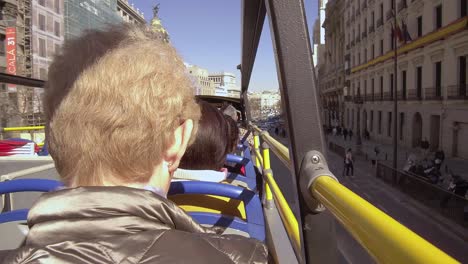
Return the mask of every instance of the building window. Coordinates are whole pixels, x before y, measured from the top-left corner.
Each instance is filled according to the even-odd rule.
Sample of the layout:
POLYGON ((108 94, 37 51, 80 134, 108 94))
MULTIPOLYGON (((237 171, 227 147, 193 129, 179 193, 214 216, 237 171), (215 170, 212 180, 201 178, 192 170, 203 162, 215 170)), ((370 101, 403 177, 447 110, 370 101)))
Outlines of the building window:
POLYGON ((383 100, 383 91, 384 81, 383 74, 380 78, 380 100, 383 100))
POLYGON ((54 8, 56 13, 59 14, 60 14, 60 0, 54 0, 54 8))
POLYGON ((467 92, 466 94, 467 88, 467 57, 465 56, 460 56, 459 59, 459 95, 462 96, 467 96, 467 92))
POLYGON ((4 56, 5 54, 5 35, 1 34, 0 35, 0 55, 4 56))
POLYGON ((371 98, 373 102, 375 98, 375 89, 374 82, 374 78, 372 78, 371 81, 371 98))
POLYGON ((442 5, 437 5, 439 6, 435 7, 435 28, 438 29, 442 27, 442 5))
POLYGON ((406 71, 402 71, 402 99, 405 100, 406 100, 407 88, 407 80, 406 71))
POLYGON ((382 111, 378 111, 378 134, 381 134, 382 132, 382 111))
POLYGON ((464 17, 468 15, 468 0, 460 0, 460 17, 464 17))
POLYGON ((370 124, 369 128, 370 132, 373 132, 373 125, 374 121, 373 123, 374 117, 374 112, 372 109, 370 112, 370 122, 369 126, 370 124))
POLYGON ((442 76, 442 66, 441 62, 436 62, 435 65, 435 81, 436 95, 437 97, 441 97, 442 95, 442 84, 441 80, 442 76))
POLYGON ((417 88, 416 94, 418 99, 421 99, 422 97, 422 68, 421 66, 416 68, 416 90, 417 88))
POLYGON ((420 37, 423 35, 422 20, 423 19, 422 16, 418 16, 420 17, 417 17, 417 36, 420 37))
POLYGON ((54 48, 54 53, 57 54, 60 52, 60 44, 57 44, 57 42, 54 46, 55 50, 54 48))
POLYGON ((40 14, 38 15, 39 25, 39 29, 43 31, 47 30, 46 29, 46 19, 44 15, 40 14))
POLYGON ((383 55, 384 46, 384 42, 383 37, 380 41, 380 55, 383 55))
POLYGON ((374 44, 372 44, 371 49, 371 59, 375 58, 375 48, 374 44))
POLYGON ((371 26, 374 27, 375 27, 375 16, 373 11, 372 10, 371 17, 371 26))
POLYGON ((54 30, 55 36, 60 37, 60 23, 56 21, 55 23, 54 21, 54 30))
POLYGON ((387 132, 387 136, 391 137, 392 133, 391 135, 392 128, 391 130, 392 126, 392 112, 388 112, 388 121, 387 132))
POLYGON ((390 45, 392 51, 394 48, 394 40, 395 34, 394 36, 394 31, 391 32, 390 45))
POLYGON ((38 0, 39 5, 44 6, 45 6, 45 0, 38 0))
POLYGON ((399 129, 399 136, 400 140, 403 140, 404 138, 404 127, 405 115, 402 111, 400 114, 400 118, 399 122, 400 120, 399 129))
POLYGON ((394 88, 394 75, 392 74, 390 74, 390 99, 393 100, 394 88))
POLYGON ((40 68, 39 71, 39 76, 41 80, 47 80, 47 70, 44 68, 40 68))
POLYGON ((364 62, 367 62, 368 58, 367 57, 367 49, 365 49, 364 54, 364 62))
POLYGON ((383 22, 383 4, 384 3, 380 4, 380 13, 379 16, 380 14, 380 18, 383 22))
POLYGON ((39 56, 42 57, 46 57, 46 46, 45 39, 39 38, 39 56))

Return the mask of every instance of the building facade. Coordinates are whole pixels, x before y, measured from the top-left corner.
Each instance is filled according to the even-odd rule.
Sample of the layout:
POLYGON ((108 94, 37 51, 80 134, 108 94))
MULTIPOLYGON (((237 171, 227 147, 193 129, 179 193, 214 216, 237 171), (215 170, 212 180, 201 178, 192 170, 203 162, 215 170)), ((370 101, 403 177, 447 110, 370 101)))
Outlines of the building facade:
POLYGON ((236 86, 236 76, 232 73, 224 72, 220 72, 222 73, 214 73, 209 75, 209 80, 213 80, 215 87, 215 95, 220 96, 230 97, 234 97, 239 98, 240 96, 240 88, 236 86))
POLYGON ((251 107, 251 114, 253 118, 259 118, 261 119, 266 117, 271 116, 277 115, 281 113, 281 98, 279 90, 266 90, 261 92, 254 92, 248 94, 250 107, 251 107))
MULTIPOLYGON (((31 77, 33 68, 32 61, 32 43, 31 20, 32 16, 30 0, 6 0, 0 2, 0 72, 16 75, 31 77)), ((5 126, 28 125, 28 121, 34 114, 37 110, 34 106, 34 90, 26 87, 2 83, 0 86, 0 126, 5 126)))
POLYGON ((129 3, 129 1, 127 0, 118 0, 117 3, 117 12, 124 22, 136 24, 146 24, 146 20, 145 20, 143 12, 142 12, 137 8, 135 8, 133 3, 129 3))
POLYGON ((321 100, 324 111, 322 113, 323 124, 329 126, 343 126, 344 100, 343 92, 345 89, 345 56, 344 58, 345 44, 344 34, 345 26, 345 21, 343 16, 345 12, 345 0, 334 0, 328 2, 326 10, 326 18, 322 26, 325 30, 325 40, 323 46, 323 50, 320 54, 320 60, 318 66, 318 77, 321 100))
MULTIPOLYGON (((337 0, 332 2, 344 2, 345 7, 343 16, 328 16, 325 26, 328 30, 337 32, 343 36, 327 38, 328 46, 339 55, 339 50, 333 50, 340 45, 339 39, 344 37, 345 49, 344 55, 346 78, 343 93, 345 99, 344 108, 343 125, 357 133, 368 131, 372 140, 384 143, 392 143, 394 121, 398 126, 397 137, 400 145, 410 147, 418 147, 423 139, 429 140, 431 150, 442 149, 449 156, 468 159, 468 148, 465 143, 468 136, 468 106, 467 79, 468 33, 467 0, 349 0, 343 1, 337 0), (393 41, 393 14, 397 15, 398 27, 395 34, 399 37, 396 48, 393 41), (397 93, 398 105, 397 117, 393 116, 393 99, 395 89, 397 93), (341 24, 330 20, 339 20, 345 18, 344 30, 338 31, 332 25, 341 24), (395 73, 393 56, 395 48, 398 52, 397 70, 395 73)), ((326 80, 321 84, 326 86, 321 91, 322 97, 326 102, 330 100, 326 80)), ((337 7, 329 3, 330 11, 337 7)), ((341 78, 337 75, 332 80, 341 78)))
POLYGON ((202 68, 195 65, 185 64, 189 72, 193 77, 193 81, 195 85, 195 94, 198 95, 215 95, 215 85, 213 81, 209 79, 209 73, 207 69, 202 68))

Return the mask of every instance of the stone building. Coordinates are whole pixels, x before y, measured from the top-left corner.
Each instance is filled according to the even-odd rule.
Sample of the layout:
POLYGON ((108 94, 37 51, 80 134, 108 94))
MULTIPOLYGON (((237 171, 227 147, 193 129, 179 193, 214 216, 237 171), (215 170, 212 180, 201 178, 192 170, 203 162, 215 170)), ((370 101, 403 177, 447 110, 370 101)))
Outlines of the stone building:
MULTIPOLYGON (((341 1, 344 6, 344 15, 328 16, 324 26, 333 30, 329 25, 340 23, 328 21, 345 19, 344 30, 340 31, 345 44, 345 64, 350 66, 343 86, 344 104, 343 125, 357 132, 368 131, 374 141, 391 144, 393 136, 393 123, 397 122, 398 130, 397 138, 400 145, 410 147, 419 147, 421 140, 429 140, 431 150, 443 149, 446 155, 468 159, 468 107, 467 78, 468 34, 467 0, 452 0, 448 1, 436 0, 337 0, 328 2, 327 9, 333 10, 341 1), (398 39, 396 47, 393 43, 394 14, 396 14, 398 26, 395 34, 398 39), (396 89, 398 102, 398 114, 394 116, 393 109, 394 89, 396 89), (395 73, 393 55, 396 48, 398 53, 397 71, 395 73)), ((334 38, 329 38, 329 47, 339 46, 339 36, 338 41, 334 38)), ((326 101, 331 98, 322 92, 322 98, 326 101)))

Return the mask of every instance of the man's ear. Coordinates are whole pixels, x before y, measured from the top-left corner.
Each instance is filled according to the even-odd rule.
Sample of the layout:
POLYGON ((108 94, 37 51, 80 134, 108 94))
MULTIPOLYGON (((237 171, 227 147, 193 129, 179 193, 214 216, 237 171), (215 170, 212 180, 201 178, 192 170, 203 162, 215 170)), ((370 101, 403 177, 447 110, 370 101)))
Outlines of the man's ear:
POLYGON ((181 125, 177 127, 173 133, 173 137, 174 141, 168 148, 165 152, 164 159, 169 164, 169 172, 172 173, 178 168, 180 161, 184 154, 186 150, 191 137, 192 133, 194 127, 193 120, 187 118, 181 125))

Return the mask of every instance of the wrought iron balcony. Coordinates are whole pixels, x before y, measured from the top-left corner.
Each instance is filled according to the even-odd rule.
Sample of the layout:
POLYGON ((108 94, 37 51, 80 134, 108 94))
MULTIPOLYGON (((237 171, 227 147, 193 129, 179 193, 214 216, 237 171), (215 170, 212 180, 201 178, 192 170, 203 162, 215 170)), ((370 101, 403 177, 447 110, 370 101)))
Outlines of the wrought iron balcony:
POLYGON ((352 97, 348 95, 349 96, 344 96, 344 101, 347 102, 351 102, 352 101, 352 97))
POLYGON ((364 102, 364 98, 359 95, 357 96, 355 96, 353 101, 354 101, 355 104, 363 104, 364 102))
POLYGON ((362 32, 362 39, 366 38, 367 36, 367 32, 363 31, 365 32, 362 32))
POLYGON ((425 89, 425 99, 428 100, 442 100, 442 87, 429 87, 425 89))
POLYGON ((369 28, 369 34, 374 32, 375 30, 374 24, 373 26, 372 24, 369 28))
POLYGON ((398 4, 397 8, 398 12, 402 11, 403 9, 407 8, 407 1, 405 0, 400 0, 400 2, 398 4))
POLYGON ((461 84, 457 85, 449 86, 447 90, 447 99, 452 100, 468 100, 468 84, 461 84))

